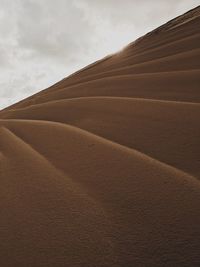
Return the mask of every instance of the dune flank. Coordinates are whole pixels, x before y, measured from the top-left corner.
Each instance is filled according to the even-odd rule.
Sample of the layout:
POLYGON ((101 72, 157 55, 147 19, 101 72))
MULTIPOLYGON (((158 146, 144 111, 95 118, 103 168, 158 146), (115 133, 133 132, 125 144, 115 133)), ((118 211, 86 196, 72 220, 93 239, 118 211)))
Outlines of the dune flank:
POLYGON ((75 73, 46 89, 5 109, 0 111, 0 232, 1 239, 0 250, 1 267, 127 267, 131 266, 140 267, 176 266, 195 267, 200 266, 200 124, 200 6, 154 30, 130 44, 121 51, 96 62, 75 73))

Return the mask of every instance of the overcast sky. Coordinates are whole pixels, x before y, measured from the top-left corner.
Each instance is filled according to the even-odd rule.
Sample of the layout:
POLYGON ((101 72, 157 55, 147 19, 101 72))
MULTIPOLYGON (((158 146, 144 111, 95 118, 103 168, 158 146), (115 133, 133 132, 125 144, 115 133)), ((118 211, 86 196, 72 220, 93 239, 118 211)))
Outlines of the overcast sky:
POLYGON ((94 61, 119 50, 132 41, 173 18, 200 4, 200 0, 0 0, 0 109, 18 101, 49 86, 77 70, 94 61))

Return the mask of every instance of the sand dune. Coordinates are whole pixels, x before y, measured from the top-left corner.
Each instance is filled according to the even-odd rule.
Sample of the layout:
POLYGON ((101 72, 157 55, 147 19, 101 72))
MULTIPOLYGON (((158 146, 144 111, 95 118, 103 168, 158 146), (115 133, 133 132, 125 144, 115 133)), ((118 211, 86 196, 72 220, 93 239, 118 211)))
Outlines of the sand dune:
POLYGON ((107 57, 81 70, 46 89, 1 111, 0 112, 0 159, 1 197, 0 233, 1 239, 0 252, 1 266, 6 267, 68 266, 72 267, 93 266, 103 267, 142 266, 154 267, 159 266, 200 266, 200 208, 200 150, 200 93, 199 89, 200 77, 200 8, 196 8, 140 38, 118 53, 107 57))

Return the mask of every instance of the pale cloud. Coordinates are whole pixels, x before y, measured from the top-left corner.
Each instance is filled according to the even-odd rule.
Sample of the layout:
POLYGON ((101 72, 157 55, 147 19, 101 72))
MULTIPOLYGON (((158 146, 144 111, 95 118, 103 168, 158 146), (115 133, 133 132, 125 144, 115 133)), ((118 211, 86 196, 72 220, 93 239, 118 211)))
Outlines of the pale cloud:
POLYGON ((94 34, 94 30, 89 20, 85 18, 84 10, 77 6, 74 1, 64 1, 66 0, 54 1, 44 0, 42 1, 38 0, 30 1, 32 0, 21 1, 22 4, 19 13, 20 15, 17 22, 19 30, 20 29, 17 40, 20 47, 30 51, 31 56, 50 57, 61 62, 70 63, 78 60, 82 53, 86 52, 89 48, 91 36, 94 34))

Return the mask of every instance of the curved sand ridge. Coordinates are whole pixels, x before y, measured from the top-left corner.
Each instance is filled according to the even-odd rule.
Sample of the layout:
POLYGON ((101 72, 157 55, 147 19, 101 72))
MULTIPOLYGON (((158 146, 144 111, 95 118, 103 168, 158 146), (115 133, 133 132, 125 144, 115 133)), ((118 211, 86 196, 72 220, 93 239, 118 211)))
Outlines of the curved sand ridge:
POLYGON ((24 267, 57 266, 96 266, 100 267, 109 266, 200 266, 200 248, 200 183, 198 179, 200 172, 199 154, 200 127, 198 122, 200 117, 200 95, 199 91, 200 73, 200 8, 197 8, 169 22, 129 45, 122 51, 97 62, 64 79, 53 86, 0 112, 0 150, 1 206, 0 229, 1 243, 0 247, 1 265, 7 267, 20 266, 24 267))

